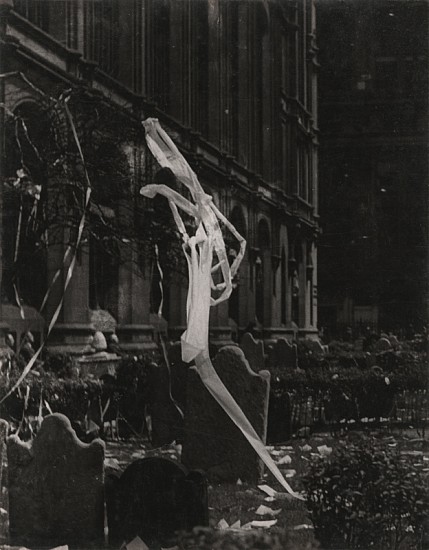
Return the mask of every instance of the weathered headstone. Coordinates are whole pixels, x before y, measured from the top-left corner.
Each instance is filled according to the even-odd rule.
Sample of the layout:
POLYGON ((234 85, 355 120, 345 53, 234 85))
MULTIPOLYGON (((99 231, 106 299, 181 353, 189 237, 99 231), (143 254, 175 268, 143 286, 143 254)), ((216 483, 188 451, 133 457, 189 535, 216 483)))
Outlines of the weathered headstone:
POLYGON ((33 548, 38 545, 51 547, 64 544, 89 544, 103 540, 104 528, 104 498, 103 494, 104 472, 104 443, 98 439, 89 444, 82 443, 77 437, 66 416, 56 413, 46 417, 43 422, 41 428, 32 444, 22 442, 16 435, 11 436, 7 439, 9 494, 10 536, 12 544, 29 545, 33 548))
POLYGON ((190 530, 195 527, 208 525, 207 478, 199 471, 189 472, 184 466, 170 459, 153 457, 135 461, 127 468, 120 478, 111 481, 107 495, 107 507, 110 543, 128 542, 138 536, 149 546, 155 544, 174 546, 174 532, 190 530))
POLYGON ((265 365, 264 344, 262 340, 255 340, 251 333, 245 333, 241 340, 240 346, 250 366, 253 371, 258 372, 263 369, 265 365))
POLYGON ((297 352, 297 348, 296 344, 290 344, 285 338, 281 338, 271 347, 268 357, 268 364, 270 368, 288 369, 296 369, 298 366, 297 352))
POLYGON ((375 343, 374 348, 375 352, 381 352, 389 350, 393 347, 392 346, 388 338, 383 338, 385 337, 381 338, 375 343))
MULTIPOLYGON (((188 377, 187 406, 185 417, 185 435, 182 452, 182 462, 189 468, 206 470, 209 479, 227 481, 257 481, 263 473, 263 466, 257 455, 241 432, 205 388, 195 369, 190 369, 188 377)), ((239 405, 261 439, 265 442, 266 438, 270 375, 268 371, 253 372, 241 349, 236 346, 226 346, 219 351, 214 361, 214 366, 219 376, 239 405)))
POLYGON ((307 338, 302 338, 299 343, 308 351, 313 355, 318 357, 326 355, 325 354, 325 349, 324 347, 319 340, 315 339, 307 338))
POLYGON ((390 334, 388 338, 391 345, 393 349, 399 349, 400 347, 400 343, 396 335, 392 334, 390 334))

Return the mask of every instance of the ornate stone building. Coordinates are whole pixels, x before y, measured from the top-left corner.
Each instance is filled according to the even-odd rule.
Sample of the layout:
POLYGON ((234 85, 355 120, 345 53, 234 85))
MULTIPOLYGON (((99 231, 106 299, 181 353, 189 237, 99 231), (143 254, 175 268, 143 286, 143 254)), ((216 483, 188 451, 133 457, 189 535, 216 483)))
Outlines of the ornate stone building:
POLYGON ((318 40, 320 47, 320 102, 319 106, 321 138, 319 179, 322 190, 320 208, 323 236, 319 244, 319 286, 321 290, 319 306, 320 324, 331 328, 358 325, 388 330, 412 326, 420 330, 427 321, 428 187, 427 125, 428 111, 428 2, 418 0, 362 0, 354 2, 329 0, 318 3, 318 40))
MULTIPOLYGON (((9 113, 24 112, 33 140, 43 140, 43 130, 30 119, 41 97, 28 82, 55 98, 70 86, 86 87, 109 101, 109 105, 136 121, 156 116, 171 135, 196 172, 204 188, 247 240, 247 250, 230 300, 212 311, 211 339, 219 344, 238 337, 250 321, 258 324, 266 340, 282 336, 317 336, 317 271, 318 203, 317 166, 317 72, 314 1, 140 0, 27 0, 1 1, 2 76, 0 93, 9 113), (27 83, 16 71, 24 73, 27 83)), ((137 269, 132 257, 122 254, 120 262, 102 260, 97 248, 85 239, 59 317, 47 344, 52 348, 81 353, 94 329, 107 326, 116 331, 124 348, 135 349, 152 346, 157 308, 155 270, 145 263, 137 269)), ((22 276, 18 288, 26 319, 21 318, 14 294, 8 286, 8 267, 13 261, 10 243, 15 242, 13 206, 3 201, 3 241, 2 322, 18 334, 27 328, 42 332, 61 297, 61 286, 51 293, 42 316, 36 311, 41 302, 34 287, 47 288, 62 263, 65 244, 47 249, 45 260, 22 276)), ((179 275, 173 277, 165 290, 163 314, 171 337, 177 337, 185 327, 186 281, 179 275)), ((127 143, 131 179, 136 182, 133 201, 137 201, 138 187, 153 178, 154 166, 141 142, 127 143)), ((120 216, 121 201, 103 204, 105 216, 120 216)), ((3 147, 2 178, 10 177, 3 147)), ((231 241, 229 255, 237 253, 231 241)))

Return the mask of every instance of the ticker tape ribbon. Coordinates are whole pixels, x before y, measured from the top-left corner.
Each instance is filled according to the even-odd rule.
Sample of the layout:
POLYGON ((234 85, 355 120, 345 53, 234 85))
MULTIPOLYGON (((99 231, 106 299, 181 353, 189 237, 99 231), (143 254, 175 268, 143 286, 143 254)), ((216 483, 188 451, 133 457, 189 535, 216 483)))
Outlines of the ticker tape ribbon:
MULTIPOLYGON (((166 346, 163 335, 161 330, 159 330, 159 338, 168 374, 168 390, 169 398, 183 420, 184 414, 181 408, 177 402, 174 398, 172 394, 171 369, 166 346)), ((162 268, 159 259, 159 252, 158 245, 154 244, 156 264, 160 279, 159 280, 160 295, 161 297, 157 315, 161 323, 162 318, 164 299, 164 277, 162 268)))
MULTIPOLYGON (((4 402, 21 384, 33 367, 45 345, 54 326, 58 318, 64 302, 65 294, 71 280, 77 257, 77 251, 81 241, 86 219, 86 214, 91 195, 91 186, 85 163, 83 154, 74 124, 72 116, 67 105, 67 100, 65 100, 64 105, 65 110, 70 123, 74 139, 82 162, 87 183, 87 187, 85 193, 83 212, 79 225, 75 245, 70 262, 68 266, 62 294, 61 298, 50 321, 45 335, 39 347, 29 361, 16 382, 2 398, 0 404, 4 402)), ((60 269, 55 275, 52 281, 43 301, 43 305, 45 304, 53 285, 58 278, 60 269)), ((63 266, 65 266, 73 248, 69 245, 63 258, 63 266)))
MULTIPOLYGON (((238 428, 283 488, 295 498, 303 500, 302 496, 296 493, 287 482, 272 459, 260 438, 243 412, 216 372, 210 359, 208 345, 209 319, 210 306, 219 302, 211 298, 211 287, 221 289, 212 283, 212 275, 213 253, 217 254, 221 263, 226 253, 223 237, 216 219, 226 220, 212 203, 204 192, 196 176, 182 155, 156 119, 148 119, 144 124, 148 146, 161 166, 170 168, 176 178, 190 190, 197 205, 192 204, 177 192, 165 185, 151 185, 141 188, 143 196, 152 197, 159 193, 166 197, 169 202, 176 224, 183 238, 183 248, 188 265, 189 281, 187 303, 187 329, 182 336, 182 357, 185 362, 195 361, 195 367, 205 387, 238 428), (177 207, 194 216, 199 225, 194 237, 189 237, 184 230, 183 223, 178 213, 177 207)), ((231 269, 228 264, 222 264, 222 272, 226 286, 231 280, 231 269)), ((241 238, 231 224, 227 222, 230 230, 241 238)), ((229 294, 225 292, 221 299, 227 299, 229 294)), ((243 246, 241 254, 245 253, 243 246)))

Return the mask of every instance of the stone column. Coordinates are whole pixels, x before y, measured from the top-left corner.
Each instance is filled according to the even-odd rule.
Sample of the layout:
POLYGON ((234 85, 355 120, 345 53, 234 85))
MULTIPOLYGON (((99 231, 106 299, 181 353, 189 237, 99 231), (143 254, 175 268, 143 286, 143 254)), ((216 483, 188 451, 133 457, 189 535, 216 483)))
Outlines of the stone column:
POLYGON ((302 329, 306 326, 306 317, 307 313, 306 308, 307 281, 306 274, 306 244, 304 240, 300 245, 301 247, 301 261, 299 261, 298 269, 299 291, 299 328, 302 329))
POLYGON ((239 329, 243 330, 254 317, 254 308, 252 302, 253 295, 250 288, 250 272, 248 245, 246 252, 239 269, 238 276, 239 307, 239 329))
POLYGON ((156 345, 153 338, 153 327, 150 323, 150 274, 148 265, 140 266, 136 258, 137 252, 133 251, 129 254, 126 262, 122 263, 119 269, 119 282, 118 319, 117 332, 120 342, 121 348, 128 351, 136 351, 146 349, 153 349, 156 345))
MULTIPOLYGON (((150 322, 150 296, 151 288, 150 271, 150 259, 144 258, 142 252, 136 249, 136 244, 129 246, 124 242, 120 251, 121 257, 118 278, 118 304, 117 333, 122 349, 133 352, 145 349, 155 348, 153 327, 150 322)), ((132 198, 122 199, 118 209, 118 215, 124 224, 131 225, 135 223, 134 216, 130 209, 132 198)), ((136 172, 142 168, 139 164, 140 160, 132 156, 130 162, 136 172)), ((137 193, 138 189, 133 190, 137 193)))
MULTIPOLYGON (((88 351, 94 329, 90 321, 89 300, 89 255, 88 244, 81 244, 77 257, 72 276, 68 288, 64 293, 67 271, 69 263, 62 270, 60 277, 53 286, 46 307, 46 321, 49 323, 64 294, 63 306, 57 321, 52 330, 47 343, 47 347, 50 351, 61 353, 81 354, 88 351)), ((68 243, 72 238, 68 232, 64 231, 64 242, 52 246, 48 251, 48 286, 50 285, 57 270, 63 267, 64 254, 68 243)))

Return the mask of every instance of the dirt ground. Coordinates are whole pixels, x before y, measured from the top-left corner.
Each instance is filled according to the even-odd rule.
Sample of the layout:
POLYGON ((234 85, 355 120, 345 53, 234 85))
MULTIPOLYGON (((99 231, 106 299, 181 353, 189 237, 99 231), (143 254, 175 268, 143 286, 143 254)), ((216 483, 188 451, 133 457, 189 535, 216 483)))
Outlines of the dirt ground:
MULTIPOLYGON (((296 499, 285 493, 281 486, 270 473, 266 473, 257 485, 244 484, 238 479, 236 483, 208 485, 210 527, 224 531, 231 536, 239 537, 250 530, 258 529, 268 534, 289 531, 296 543, 296 550, 301 550, 315 544, 314 530, 304 502, 296 499), (272 522, 271 526, 258 527, 253 521, 272 522), (275 492, 273 497, 268 496, 271 488, 275 492), (260 486, 268 486, 264 491, 260 486)), ((301 478, 308 465, 316 454, 325 453, 329 454, 331 450, 341 438, 341 434, 319 433, 304 439, 295 439, 283 445, 269 446, 268 450, 293 489, 298 492, 303 490, 301 478)), ((147 441, 134 439, 126 441, 107 441, 105 459, 106 474, 113 471, 122 471, 134 460, 151 456, 163 456, 176 460, 180 460, 181 445, 172 444, 154 450, 147 441)), ((386 429, 373 432, 376 436, 386 440, 386 443, 398 445, 401 452, 413 454, 424 470, 429 472, 429 441, 411 429, 394 432, 386 429)), ((7 543, 7 491, 5 482, 2 488, 0 503, 0 550, 13 550, 7 543)), ((7 475, 7 463, 4 471, 7 475)))

